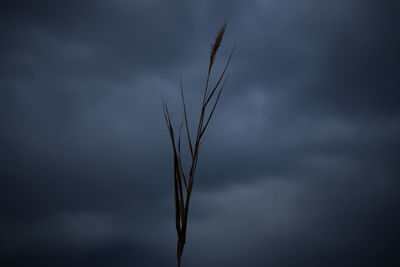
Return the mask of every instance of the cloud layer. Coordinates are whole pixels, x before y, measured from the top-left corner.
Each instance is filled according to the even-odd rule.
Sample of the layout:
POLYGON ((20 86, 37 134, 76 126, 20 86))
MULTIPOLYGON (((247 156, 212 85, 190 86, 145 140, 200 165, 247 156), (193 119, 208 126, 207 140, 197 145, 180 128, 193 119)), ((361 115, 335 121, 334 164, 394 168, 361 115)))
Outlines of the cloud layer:
POLYGON ((1 209, 0 234, 1 262, 6 266, 175 266, 176 237, 173 219, 172 157, 167 132, 162 116, 161 97, 167 99, 177 126, 182 119, 179 98, 179 75, 182 74, 191 119, 198 118, 199 98, 204 85, 210 44, 224 20, 228 21, 227 32, 216 60, 216 70, 220 70, 234 43, 237 47, 229 72, 230 76, 202 148, 189 219, 188 240, 183 257, 183 266, 399 266, 398 254, 400 189, 398 160, 399 156, 400 116, 398 82, 399 59, 398 4, 393 1, 301 1, 156 1, 68 1, 63 3, 43 1, 5 1, 1 10, 0 113, 0 201, 1 209))

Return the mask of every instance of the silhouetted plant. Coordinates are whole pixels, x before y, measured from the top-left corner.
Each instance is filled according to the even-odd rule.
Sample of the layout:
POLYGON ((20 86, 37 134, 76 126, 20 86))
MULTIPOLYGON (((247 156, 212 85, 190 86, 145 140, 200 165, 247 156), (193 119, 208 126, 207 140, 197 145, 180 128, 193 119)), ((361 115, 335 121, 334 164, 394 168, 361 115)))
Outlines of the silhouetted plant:
POLYGON ((171 122, 171 117, 166 103, 163 100, 163 108, 165 120, 168 128, 171 140, 173 152, 174 172, 174 190, 176 227, 178 239, 177 246, 177 263, 179 267, 186 239, 186 234, 189 206, 196 168, 198 161, 199 149, 202 138, 213 115, 221 95, 221 93, 226 83, 227 78, 223 79, 229 64, 235 48, 233 48, 231 52, 224 68, 215 85, 209 91, 209 83, 213 65, 219 47, 220 47, 226 28, 226 21, 219 31, 211 47, 208 71, 199 120, 197 128, 197 133, 193 144, 188 124, 188 119, 183 90, 182 79, 180 79, 180 88, 183 111, 184 122, 181 123, 176 143, 175 132, 171 122), (186 176, 182 166, 181 149, 181 130, 184 123, 186 131, 191 161, 188 177, 186 176))

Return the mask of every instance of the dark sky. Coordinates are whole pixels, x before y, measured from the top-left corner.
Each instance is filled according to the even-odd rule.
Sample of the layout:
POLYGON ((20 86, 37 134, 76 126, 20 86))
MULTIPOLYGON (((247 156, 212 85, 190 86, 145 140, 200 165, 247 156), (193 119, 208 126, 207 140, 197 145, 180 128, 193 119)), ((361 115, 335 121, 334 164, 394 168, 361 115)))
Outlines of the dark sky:
POLYGON ((172 153, 167 129, 163 120, 161 98, 167 99, 177 127, 182 119, 179 92, 179 77, 182 73, 192 128, 197 119, 208 66, 209 48, 219 28, 227 20, 227 31, 216 60, 216 71, 220 71, 235 42, 236 50, 228 72, 230 76, 203 143, 190 209, 187 242, 183 257, 183 266, 202 267, 283 266, 400 266, 399 231, 400 177, 400 127, 399 82, 400 58, 399 1, 353 0, 290 0, 206 1, 114 0, 66 1, 1 1, 0 30, 0 266, 78 267, 175 266, 176 235, 174 222, 172 153))

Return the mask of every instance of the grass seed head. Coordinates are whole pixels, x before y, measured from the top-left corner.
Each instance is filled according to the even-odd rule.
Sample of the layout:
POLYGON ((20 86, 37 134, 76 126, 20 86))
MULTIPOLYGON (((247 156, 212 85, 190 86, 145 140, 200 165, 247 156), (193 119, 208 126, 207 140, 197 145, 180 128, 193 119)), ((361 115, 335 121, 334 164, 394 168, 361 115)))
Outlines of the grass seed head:
POLYGON ((212 44, 210 54, 210 60, 209 71, 210 71, 214 61, 218 48, 219 48, 222 41, 222 39, 226 29, 226 21, 219 31, 215 39, 215 42, 212 44))

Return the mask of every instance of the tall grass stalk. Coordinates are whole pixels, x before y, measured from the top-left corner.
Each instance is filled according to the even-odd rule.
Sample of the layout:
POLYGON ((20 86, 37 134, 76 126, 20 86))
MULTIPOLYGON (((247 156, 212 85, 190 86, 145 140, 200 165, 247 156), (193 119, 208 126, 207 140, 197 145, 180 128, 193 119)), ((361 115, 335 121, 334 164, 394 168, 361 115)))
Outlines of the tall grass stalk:
POLYGON ((202 139, 216 108, 222 92, 227 80, 225 74, 235 49, 235 46, 231 52, 223 70, 214 86, 210 87, 210 78, 214 61, 218 50, 221 44, 226 28, 226 21, 219 31, 211 47, 207 77, 203 95, 200 116, 197 127, 197 131, 193 142, 190 132, 182 82, 182 77, 180 80, 180 90, 183 109, 183 121, 180 126, 177 137, 171 122, 171 118, 167 104, 163 100, 163 108, 165 120, 169 132, 172 145, 173 154, 174 176, 174 193, 176 229, 178 238, 177 243, 177 266, 180 267, 183 250, 185 245, 189 206, 199 154, 199 150, 202 139), (190 155, 190 166, 189 171, 186 175, 182 165, 181 150, 181 131, 184 124, 186 133, 190 155))

